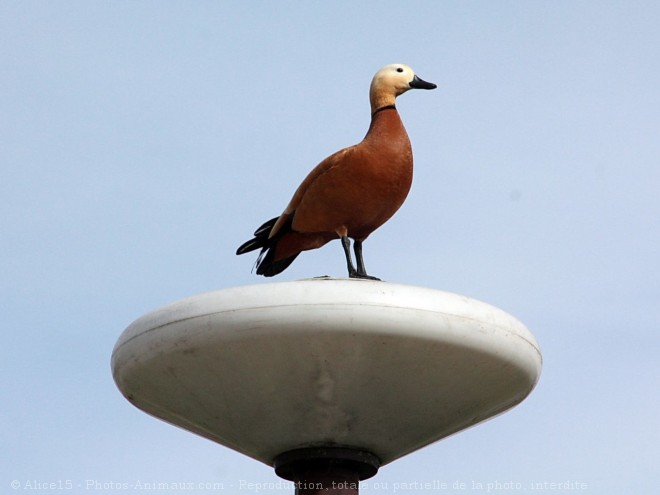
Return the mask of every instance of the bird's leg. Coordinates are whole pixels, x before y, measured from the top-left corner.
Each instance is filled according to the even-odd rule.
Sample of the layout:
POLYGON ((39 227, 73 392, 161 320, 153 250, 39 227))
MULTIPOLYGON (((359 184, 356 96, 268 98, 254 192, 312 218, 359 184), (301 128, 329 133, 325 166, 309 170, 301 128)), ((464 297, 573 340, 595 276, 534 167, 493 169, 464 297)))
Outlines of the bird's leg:
POLYGON ((357 272, 355 278, 361 278, 375 280, 380 280, 379 278, 367 275, 363 259, 362 250, 362 242, 358 240, 354 240, 354 249, 356 258, 357 266, 357 272))
POLYGON ((341 239, 342 247, 343 247, 346 259, 349 277, 350 278, 354 278, 358 277, 358 273, 353 264, 350 249, 350 239, 346 236, 342 236, 341 239))
POLYGON ((362 276, 367 275, 366 270, 364 264, 362 253, 362 242, 356 239, 353 246, 355 254, 357 265, 357 270, 358 274, 362 276))

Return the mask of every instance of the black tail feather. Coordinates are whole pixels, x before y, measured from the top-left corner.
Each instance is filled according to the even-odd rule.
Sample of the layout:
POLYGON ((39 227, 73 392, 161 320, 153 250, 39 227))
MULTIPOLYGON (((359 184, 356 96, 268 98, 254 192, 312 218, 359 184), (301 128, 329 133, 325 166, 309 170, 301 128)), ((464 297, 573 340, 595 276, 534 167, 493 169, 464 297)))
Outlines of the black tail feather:
POLYGON ((269 238, 272 228, 280 217, 275 217, 261 225, 254 233, 254 238, 244 243, 237 249, 236 254, 241 255, 258 249, 262 249, 256 262, 257 274, 270 277, 280 273, 286 269, 296 258, 297 254, 288 258, 276 261, 273 260, 275 252, 274 248, 279 240, 283 235, 291 230, 292 218, 289 218, 279 231, 271 238, 269 238))
POLYGON ((263 249, 269 247, 269 238, 270 232, 279 217, 275 217, 261 225, 254 233, 254 238, 244 243, 237 249, 236 254, 239 255, 259 249, 263 249))
POLYGON ((280 217, 275 217, 262 224, 253 234, 256 238, 257 237, 265 235, 265 236, 269 236, 272 229, 275 224, 279 218, 280 217))
POLYGON ((280 273, 283 271, 295 260, 299 253, 291 257, 273 262, 272 258, 274 257, 274 250, 269 250, 264 258, 260 257, 257 261, 257 274, 267 277, 271 277, 280 273))

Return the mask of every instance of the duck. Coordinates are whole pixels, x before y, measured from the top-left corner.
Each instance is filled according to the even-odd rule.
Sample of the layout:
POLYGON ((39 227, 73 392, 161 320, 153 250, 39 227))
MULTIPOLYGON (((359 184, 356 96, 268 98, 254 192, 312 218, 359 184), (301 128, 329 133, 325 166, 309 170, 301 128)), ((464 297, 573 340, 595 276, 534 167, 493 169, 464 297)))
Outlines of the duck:
POLYGON ((256 274, 271 277, 285 271, 301 252, 319 248, 333 240, 340 239, 346 261, 349 278, 381 280, 367 274, 362 252, 363 242, 377 229, 393 216, 406 199, 411 187, 413 175, 413 156, 410 141, 395 104, 396 98, 411 89, 435 89, 437 85, 419 78, 410 66, 403 64, 389 64, 377 71, 370 84, 369 96, 371 111, 371 121, 365 137, 357 144, 340 150, 321 161, 300 184, 282 213, 262 224, 254 233, 254 237, 239 246, 235 254, 240 255, 260 249, 256 264, 256 274), (351 239, 355 256, 355 265, 351 253, 351 239))

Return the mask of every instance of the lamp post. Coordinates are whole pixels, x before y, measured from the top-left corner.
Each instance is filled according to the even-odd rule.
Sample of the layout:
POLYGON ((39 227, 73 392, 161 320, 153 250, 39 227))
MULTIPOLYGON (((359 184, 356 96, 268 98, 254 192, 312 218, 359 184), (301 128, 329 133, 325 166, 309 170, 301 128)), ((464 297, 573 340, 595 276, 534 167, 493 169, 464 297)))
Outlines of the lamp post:
POLYGON ((530 331, 514 317, 488 304, 447 292, 375 281, 344 279, 314 279, 231 288, 196 296, 164 306, 137 319, 121 335, 112 354, 112 370, 116 384, 125 397, 142 410, 274 467, 277 475, 294 482, 297 495, 358 494, 360 481, 375 475, 380 467, 438 440, 504 412, 524 400, 538 382, 542 361, 539 347, 530 331))

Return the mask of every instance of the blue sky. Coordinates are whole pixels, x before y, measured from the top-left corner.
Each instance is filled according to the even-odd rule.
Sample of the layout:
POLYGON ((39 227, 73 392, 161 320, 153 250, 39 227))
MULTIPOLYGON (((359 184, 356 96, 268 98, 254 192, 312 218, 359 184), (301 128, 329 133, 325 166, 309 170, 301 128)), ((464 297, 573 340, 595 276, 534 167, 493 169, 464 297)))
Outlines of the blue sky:
MULTIPOLYGON (((407 63, 439 89, 406 93, 397 102, 415 151, 415 180, 409 198, 397 215, 369 238, 364 247, 368 271, 389 281, 460 293, 498 306, 522 320, 538 339, 544 354, 544 372, 534 393, 517 408, 489 422, 435 444, 384 467, 364 493, 420 493, 413 484, 438 480, 450 485, 439 493, 483 492, 488 483, 519 483, 524 493, 532 483, 576 481, 591 494, 649 493, 660 484, 659 459, 660 237, 660 33, 660 6, 652 1, 293 2, 66 2, 0 1, 0 305, 5 343, 0 349, 0 384, 2 388, 0 490, 8 493, 15 479, 21 492, 29 482, 72 482, 70 493, 86 493, 98 483, 174 482, 221 483, 230 491, 256 492, 239 482, 266 483, 278 481, 271 468, 150 417, 130 405, 113 385, 109 362, 114 343, 128 323, 158 306, 198 293, 235 286, 269 282, 250 273, 254 259, 233 252, 264 221, 281 212, 304 175, 325 156, 362 138, 369 124, 368 85, 375 71, 389 62, 407 63), (451 488, 456 481, 467 483, 462 491, 451 488)), ((302 256, 275 281, 346 273, 341 248, 336 242, 302 256)))

